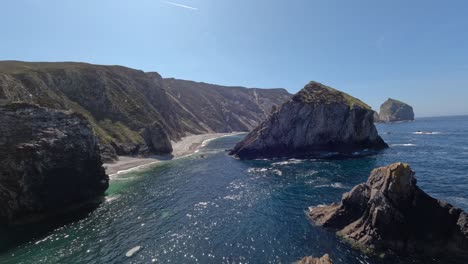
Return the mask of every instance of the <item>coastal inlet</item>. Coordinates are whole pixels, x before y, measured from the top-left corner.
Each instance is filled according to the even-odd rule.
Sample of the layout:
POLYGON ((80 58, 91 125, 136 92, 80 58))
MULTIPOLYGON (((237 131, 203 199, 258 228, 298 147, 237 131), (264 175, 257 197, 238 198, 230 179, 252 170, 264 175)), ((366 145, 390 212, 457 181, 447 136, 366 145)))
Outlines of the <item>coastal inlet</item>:
POLYGON ((355 185, 366 181, 372 169, 400 161, 408 162, 417 173, 418 186, 432 196, 449 202, 455 206, 468 210, 468 148, 465 143, 468 136, 468 117, 418 119, 410 123, 377 125, 379 132, 390 148, 370 157, 340 160, 309 160, 287 159, 240 161, 228 156, 225 150, 231 148, 241 139, 242 135, 221 138, 210 142, 196 154, 182 159, 160 163, 145 171, 137 171, 119 175, 112 180, 105 201, 95 210, 90 213, 76 216, 70 223, 53 227, 35 226, 30 229, 9 230, 1 236, 1 248, 0 263, 152 263, 291 263, 307 256, 321 256, 328 253, 335 263, 357 264, 362 263, 376 264, 387 263, 466 263, 466 260, 455 259, 450 256, 422 259, 412 257, 383 259, 367 256, 349 246, 338 239, 333 231, 312 225, 306 217, 307 207, 333 203, 340 200, 343 193, 348 191, 355 185), (432 134, 418 134, 417 131, 430 131, 432 134))

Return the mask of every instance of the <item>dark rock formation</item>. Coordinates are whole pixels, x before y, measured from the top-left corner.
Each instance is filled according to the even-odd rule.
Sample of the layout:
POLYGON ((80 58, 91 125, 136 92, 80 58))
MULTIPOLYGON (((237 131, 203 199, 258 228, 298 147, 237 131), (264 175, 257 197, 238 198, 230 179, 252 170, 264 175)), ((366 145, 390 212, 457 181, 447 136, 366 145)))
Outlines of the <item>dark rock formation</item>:
POLYGON ((338 229, 338 234, 352 244, 364 250, 376 253, 389 251, 397 253, 409 254, 416 253, 427 255, 434 255, 440 253, 468 254, 468 215, 460 209, 453 207, 445 202, 432 198, 419 188, 416 184, 415 174, 407 164, 397 163, 376 169, 371 174, 367 182, 356 186, 349 192, 344 194, 341 203, 324 206, 315 207, 311 209, 309 215, 316 224, 331 228, 338 229))
POLYGON ((334 151, 342 153, 347 153, 367 149, 382 149, 388 147, 378 134, 373 122, 373 111, 365 104, 357 99, 339 91, 316 82, 310 82, 290 100, 285 103, 265 121, 250 133, 239 143, 233 149, 230 154, 243 159, 261 158, 314 156, 324 151, 334 151))
POLYGON ((107 66, 68 62, 60 63, 36 63, 13 61, 2 61, 0 65, 0 105, 2 101, 13 102, 27 102, 54 109, 69 110, 83 114, 90 122, 100 141, 101 152, 105 161, 116 159, 118 155, 149 154, 171 154, 166 135, 175 142, 187 134, 196 134, 218 132, 249 131, 266 118, 273 105, 279 105, 291 96, 285 89, 248 89, 240 87, 228 87, 171 79, 164 79, 157 73, 149 73, 120 66, 107 66), (151 128, 156 123, 160 129, 151 128), (148 135, 152 131, 157 134, 148 135), (162 142, 154 142, 159 138, 162 142))
POLYGON ((387 101, 382 104, 380 108, 379 119, 380 122, 389 122, 410 121, 414 121, 414 115, 413 108, 409 105, 400 101, 393 99, 389 98, 387 101))
POLYGON ((296 263, 299 264, 333 264, 333 262, 330 258, 328 254, 326 254, 320 258, 316 258, 309 256, 305 257, 298 262, 296 263))
POLYGON ((163 127, 159 124, 155 122, 150 126, 148 126, 144 132, 144 136, 145 140, 146 141, 149 148, 149 151, 155 153, 153 152, 161 151, 165 153, 171 153, 173 149, 170 141, 169 137, 163 127))
POLYGON ((0 106, 0 223, 6 224, 35 219, 31 216, 44 216, 48 214, 102 195, 108 186, 108 177, 105 173, 99 153, 97 140, 89 123, 82 115, 43 108, 36 106, 22 103, 0 106))

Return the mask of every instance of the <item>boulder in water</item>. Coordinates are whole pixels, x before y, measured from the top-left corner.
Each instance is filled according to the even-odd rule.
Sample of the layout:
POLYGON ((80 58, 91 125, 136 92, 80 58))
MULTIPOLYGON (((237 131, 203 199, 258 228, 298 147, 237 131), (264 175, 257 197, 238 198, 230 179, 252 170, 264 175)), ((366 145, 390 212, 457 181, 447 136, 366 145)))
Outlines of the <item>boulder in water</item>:
POLYGON ((347 241, 365 251, 377 253, 389 251, 399 253, 408 254, 435 255, 441 253, 450 253, 464 255, 468 255, 468 215, 462 210, 454 207, 446 202, 435 199, 429 196, 416 185, 415 174, 407 164, 397 163, 376 169, 371 174, 367 182, 356 186, 349 192, 344 194, 341 203, 310 208, 309 217, 318 225, 339 230, 338 234, 347 241))
POLYGON ((299 264, 333 264, 333 262, 330 258, 328 254, 326 254, 320 258, 317 258, 310 256, 305 257, 298 262, 296 263, 299 264))

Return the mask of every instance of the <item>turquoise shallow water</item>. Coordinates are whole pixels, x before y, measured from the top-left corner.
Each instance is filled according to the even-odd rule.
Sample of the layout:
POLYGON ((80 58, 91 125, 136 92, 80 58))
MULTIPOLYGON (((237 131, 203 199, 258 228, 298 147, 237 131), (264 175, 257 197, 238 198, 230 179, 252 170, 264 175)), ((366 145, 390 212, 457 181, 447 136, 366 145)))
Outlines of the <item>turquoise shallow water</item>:
POLYGON ((365 256, 338 240, 332 231, 311 225, 305 216, 306 207, 339 201, 342 194, 357 184, 365 181, 373 168, 398 161, 408 162, 417 173, 418 183, 427 193, 468 210, 468 117, 419 119, 415 122, 389 125, 379 124, 378 129, 391 148, 370 157, 341 160, 273 160, 240 161, 227 156, 225 149, 232 147, 242 136, 222 138, 211 142, 199 153, 191 157, 168 162, 143 172, 135 172, 122 175, 112 181, 104 202, 91 212, 72 216, 66 224, 59 222, 48 226, 38 225, 25 229, 3 231, 0 241, 0 263, 149 263, 153 261, 159 263, 290 263, 306 255, 320 256, 328 252, 336 263, 462 263, 465 261, 444 257, 429 259, 419 259, 412 257, 382 260, 365 256), (141 246, 140 250, 129 258, 124 255, 135 246, 141 246), (428 135, 413 133, 419 130, 436 132, 428 135))

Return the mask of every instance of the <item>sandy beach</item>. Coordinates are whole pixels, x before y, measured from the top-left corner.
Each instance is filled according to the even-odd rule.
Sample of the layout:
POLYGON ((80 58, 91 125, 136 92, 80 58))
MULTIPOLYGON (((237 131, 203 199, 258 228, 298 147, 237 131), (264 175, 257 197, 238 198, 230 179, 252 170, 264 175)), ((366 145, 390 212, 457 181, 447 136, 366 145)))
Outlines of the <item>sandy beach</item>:
POLYGON ((156 163, 179 158, 187 156, 192 154, 196 152, 205 143, 209 141, 217 138, 239 134, 237 131, 233 133, 217 133, 209 134, 191 135, 183 138, 177 142, 172 142, 173 151, 172 156, 160 156, 156 155, 147 157, 141 157, 119 156, 119 160, 114 163, 106 163, 102 166, 104 166, 108 175, 112 177, 120 173, 124 173, 133 170, 138 169, 142 169, 156 163))

